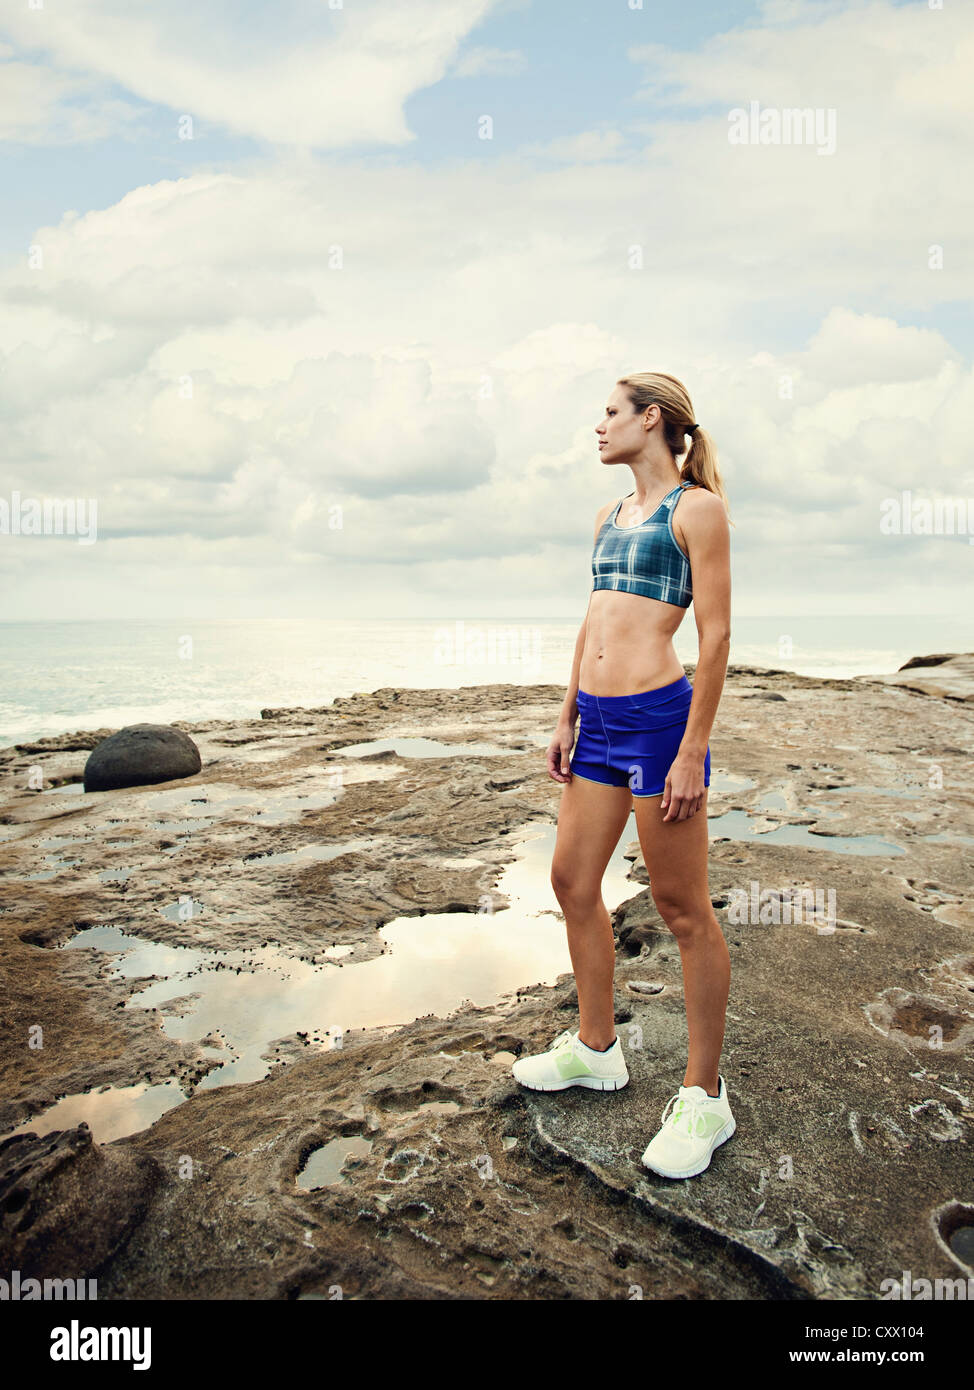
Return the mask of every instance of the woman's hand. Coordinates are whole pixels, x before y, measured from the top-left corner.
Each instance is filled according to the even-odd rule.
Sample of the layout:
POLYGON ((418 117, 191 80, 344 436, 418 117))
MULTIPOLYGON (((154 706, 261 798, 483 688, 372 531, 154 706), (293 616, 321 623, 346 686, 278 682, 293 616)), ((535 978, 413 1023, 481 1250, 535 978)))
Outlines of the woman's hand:
POLYGON ((559 783, 567 783, 571 778, 569 760, 575 740, 574 720, 571 724, 562 720, 558 725, 547 750, 547 768, 550 776, 559 783))
POLYGON ((668 772, 660 805, 666 813, 663 817, 663 821, 675 821, 689 819, 703 806, 705 791, 705 754, 698 755, 690 752, 679 752, 668 772))

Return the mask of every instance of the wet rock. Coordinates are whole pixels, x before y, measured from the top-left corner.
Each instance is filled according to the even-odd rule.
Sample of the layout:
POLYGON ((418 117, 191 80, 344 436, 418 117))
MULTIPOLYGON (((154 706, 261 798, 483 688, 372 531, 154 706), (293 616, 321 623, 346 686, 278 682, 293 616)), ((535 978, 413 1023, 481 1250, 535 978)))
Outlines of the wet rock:
MULTIPOLYGON (((342 1290, 365 1298, 633 1298, 876 1298, 882 1278, 921 1268, 934 1278, 959 1272, 930 1229, 931 1210, 969 1197, 974 1088, 970 1026, 974 909, 965 836, 972 836, 974 712, 962 703, 874 679, 821 679, 761 668, 731 667, 711 743, 714 770, 736 779, 728 791, 715 776, 707 804, 711 822, 736 807, 739 824, 710 833, 709 895, 731 951, 733 974, 722 1068, 739 1129, 702 1176, 683 1184, 653 1177, 638 1160, 686 1066, 686 1031, 679 950, 656 910, 637 843, 625 902, 607 901, 618 945, 615 1015, 632 1082, 614 1096, 528 1094, 510 1076, 511 1062, 578 1024, 574 980, 524 987, 486 1008, 463 1003, 450 1017, 344 1033, 339 1047, 310 1030, 271 1040, 264 1080, 199 1090, 147 1128, 99 1148, 106 1161, 153 1159, 168 1176, 189 1156, 194 1177, 149 1188, 146 1212, 101 1262, 100 1297, 287 1298, 342 1290), (753 881, 781 906, 797 886, 834 890, 837 931, 821 936, 812 924, 732 922, 730 905, 753 881), (336 1185, 302 1193, 294 1178, 309 1152, 354 1133, 374 1143, 336 1185), (792 824, 897 842, 902 856, 845 854, 836 836, 818 834, 795 846, 769 836, 792 824), (773 714, 765 697, 782 693, 790 708, 773 714), (785 810, 761 816, 769 795, 785 810), (646 975, 665 988, 645 996, 646 975)), ((177 792, 145 790, 73 807, 9 775, 2 798, 0 865, 9 877, 0 941, 11 1004, 0 1016, 0 1121, 12 1128, 60 1095, 174 1075, 197 1079, 220 1033, 177 1043, 135 997, 145 984, 108 973, 102 952, 46 949, 99 922, 169 945, 224 950, 267 943, 305 958, 348 947, 345 970, 382 952, 378 928, 396 917, 455 909, 504 911, 496 886, 520 826, 539 817, 553 824, 562 792, 525 747, 555 724, 564 691, 556 687, 500 685, 445 691, 381 691, 247 721, 203 721, 187 726, 207 765, 207 781, 177 792), (343 759, 328 748, 390 737, 502 744, 511 751, 495 757, 343 759), (27 881, 50 841, 75 863, 47 881, 27 881), (272 862, 262 856, 349 843, 335 860, 272 862), (208 909, 185 923, 158 910, 185 894, 208 909), (114 866, 132 870, 124 888, 97 876, 114 866), (26 1039, 42 1019, 45 1048, 30 1052, 26 1039), (323 797, 338 767, 339 794, 323 797)), ((47 785, 82 773, 81 735, 30 754, 0 749, 5 772, 39 762, 47 785)))
POLYGON ((84 786, 86 792, 102 791, 154 784, 192 776, 199 772, 202 765, 199 750, 190 736, 174 726, 143 723, 124 727, 99 743, 89 755, 84 767, 84 786))
POLYGON ((89 1277, 122 1247, 144 1215, 150 1199, 162 1176, 158 1163, 147 1154, 95 1145, 87 1125, 83 1124, 74 1129, 52 1132, 41 1137, 29 1133, 0 1141, 0 1268, 20 1270, 22 1277, 89 1277))

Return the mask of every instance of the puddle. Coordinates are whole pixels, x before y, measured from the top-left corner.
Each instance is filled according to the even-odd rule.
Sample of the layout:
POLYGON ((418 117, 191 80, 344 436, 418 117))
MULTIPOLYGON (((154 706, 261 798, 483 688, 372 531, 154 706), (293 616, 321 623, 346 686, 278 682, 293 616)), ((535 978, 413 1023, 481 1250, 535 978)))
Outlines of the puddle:
POLYGON ((711 839, 726 837, 735 840, 747 840, 760 838, 762 842, 795 845, 853 855, 880 856, 904 855, 906 851, 900 846, 872 835, 856 836, 841 836, 819 832, 801 825, 784 825, 765 831, 757 829, 752 825, 753 813, 737 810, 731 810, 708 820, 708 832, 711 839))
POLYGON ((83 781, 79 781, 41 789, 43 794, 76 794, 84 792, 84 786, 83 781))
POLYGON ((32 1132, 40 1136, 55 1130, 73 1128, 83 1121, 87 1122, 97 1142, 106 1143, 148 1127, 169 1110, 188 1098, 173 1079, 158 1085, 139 1084, 127 1087, 105 1087, 98 1091, 76 1094, 64 1098, 42 1113, 13 1130, 4 1133, 3 1139, 13 1135, 32 1132))
POLYGON ((729 791, 744 791, 754 788, 757 784, 755 780, 746 776, 711 770, 710 790, 718 792, 729 791))
POLYGON ((974 837, 964 835, 959 833, 945 832, 934 834, 924 835, 919 837, 925 841, 939 843, 955 843, 974 844, 974 837))
POLYGON ((547 749, 552 737, 551 733, 530 733, 525 736, 527 742, 521 745, 513 747, 507 751, 529 751, 533 747, 537 747, 543 749, 547 749))
POLYGON ((149 822, 149 827, 157 832, 170 833, 181 833, 188 834, 203 829, 212 827, 213 823, 212 818, 204 817, 188 818, 170 821, 156 820, 149 822))
POLYGON ((137 823, 141 834, 152 833, 175 837, 175 843, 163 847, 163 852, 171 856, 180 852, 192 835, 202 831, 233 832, 228 820, 254 825, 281 825, 297 821, 304 811, 318 810, 333 805, 343 793, 335 772, 324 772, 325 787, 320 777, 313 777, 298 785, 298 789, 262 788, 246 789, 227 784, 170 789, 164 792, 141 795, 131 809, 133 821, 137 823), (184 810, 192 814, 173 816, 170 812, 184 810))
POLYGON ((133 867, 119 867, 101 871, 98 875, 99 881, 103 883, 114 882, 123 882, 127 880, 136 869, 133 867))
MULTIPOLYGON (((520 987, 553 982, 571 968, 564 926, 549 879, 557 827, 539 822, 510 837, 520 857, 502 868, 488 905, 494 911, 433 913, 397 918, 378 932, 386 951, 372 960, 340 967, 338 957, 353 952, 350 944, 322 946, 315 961, 302 960, 274 946, 224 951, 171 945, 130 935, 113 925, 88 928, 58 949, 97 949, 114 954, 107 969, 114 978, 147 981, 144 987, 128 999, 126 1008, 160 1008, 159 1025, 168 1037, 188 1043, 220 1032, 227 1047, 207 1053, 220 1063, 198 1082, 196 1090, 262 1079, 273 1064, 263 1056, 272 1040, 306 1032, 316 1046, 341 1044, 341 1032, 356 1028, 400 1025, 427 1014, 446 1016, 466 1001, 483 1006, 520 987)), ((610 911, 641 888, 626 876, 631 865, 622 852, 637 836, 632 812, 603 878, 604 899, 610 911)), ((146 1128, 158 1115, 147 1117, 141 1088, 115 1092, 121 1106, 132 1095, 127 1117, 112 1121, 112 1137, 146 1128)), ((98 1097, 78 1096, 78 1118, 87 1120, 98 1143, 104 1141, 98 1097)), ((177 1087, 159 1113, 185 1099, 177 1087)), ((188 906, 176 901, 164 910, 171 919, 188 906)))
MULTIPOLYGON (((120 845, 130 849, 164 835, 174 843, 152 847, 170 856, 180 854, 193 834, 208 833, 233 836, 232 821, 259 826, 297 823, 304 812, 319 810, 334 805, 350 781, 375 780, 376 772, 367 776, 358 770, 321 767, 284 787, 242 787, 229 783, 201 783, 190 780, 186 785, 159 790, 143 787, 88 794, 84 803, 93 807, 111 797, 111 811, 118 811, 100 823, 122 828, 113 838, 102 841, 106 845, 120 845)), ((91 841, 90 825, 71 835, 48 835, 33 842, 40 849, 59 850, 91 841)), ((28 875, 18 875, 18 880, 52 878, 61 867, 73 866, 80 862, 47 856, 47 865, 28 875)), ((99 875, 100 882, 122 881, 135 870, 104 869, 99 875)), ((0 828, 0 840, 22 837, 27 826, 20 824, 0 828)), ((299 857, 330 857, 329 848, 301 850, 299 857)), ((81 782, 47 791, 84 791, 81 782)))
MULTIPOLYGON (((791 814, 793 810, 782 793, 773 792, 766 795, 754 809, 755 813, 780 813, 791 814)), ((801 813, 815 816, 819 818, 845 819, 847 813, 828 805, 817 804, 804 807, 801 813)))
POLYGON ((158 909, 163 917, 170 921, 182 922, 194 919, 204 914, 206 909, 203 903, 186 895, 185 900, 180 899, 163 908, 158 909))
POLYGON ((970 1275, 974 1270, 974 1205, 950 1199, 931 1214, 931 1222, 938 1244, 970 1275))
POLYGON ((307 1160, 303 1168, 296 1176, 297 1185, 304 1190, 311 1190, 324 1186, 335 1185, 343 1181, 342 1169, 349 1158, 365 1158, 371 1151, 374 1143, 360 1135, 352 1135, 335 1139, 314 1151, 307 1160))
POLYGON ((79 865, 83 861, 75 859, 66 859, 55 853, 48 853, 43 856, 49 867, 45 869, 41 869, 25 874, 14 874, 7 870, 2 870, 2 877, 18 882, 50 880, 58 875, 63 869, 79 865))
POLYGON ((334 748, 326 750, 342 756, 362 757, 381 752, 392 751, 400 758, 422 758, 468 756, 496 756, 513 753, 519 750, 483 742, 476 743, 445 743, 423 737, 382 739, 334 748))
POLYGON ((230 783, 204 783, 189 781, 187 785, 155 791, 151 788, 141 787, 96 794, 114 797, 120 815, 109 819, 112 824, 132 824, 142 837, 148 828, 165 833, 187 834, 213 827, 214 820, 233 819, 255 824, 276 824, 297 818, 305 810, 320 809, 335 803, 348 780, 338 769, 309 769, 299 781, 289 781, 286 787, 243 787, 230 783))
POLYGON ((278 825, 294 820, 304 811, 321 809, 334 804, 340 794, 340 789, 315 794, 311 793, 283 796, 277 793, 273 796, 274 804, 273 809, 259 809, 251 815, 243 815, 236 817, 251 824, 263 825, 267 824, 278 825))
POLYGON ((303 811, 321 809, 335 803, 341 793, 341 787, 337 786, 301 792, 284 792, 278 788, 232 789, 233 794, 226 794, 214 799, 212 811, 177 819, 148 819, 148 827, 161 832, 188 835, 200 830, 212 828, 217 817, 222 823, 229 813, 231 818, 248 824, 277 825, 297 819, 303 811))
POLYGON ((948 1244, 953 1253, 966 1264, 974 1268, 974 1225, 964 1225, 957 1228, 949 1238, 948 1244))

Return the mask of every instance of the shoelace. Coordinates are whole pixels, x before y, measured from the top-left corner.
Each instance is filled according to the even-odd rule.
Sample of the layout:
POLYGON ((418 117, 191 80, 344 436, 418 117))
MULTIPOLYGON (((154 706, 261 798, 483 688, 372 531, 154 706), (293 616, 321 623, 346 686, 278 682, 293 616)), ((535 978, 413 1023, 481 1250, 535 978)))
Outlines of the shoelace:
POLYGON ((556 1038, 550 1049, 551 1052, 557 1051, 564 1045, 570 1041, 572 1037, 570 1030, 566 1030, 556 1038))
POLYGON ((705 1102, 695 1096, 681 1096, 678 1091, 669 1101, 663 1113, 661 1123, 665 1126, 668 1120, 672 1131, 680 1137, 689 1139, 695 1137, 698 1123, 703 1117, 705 1102), (671 1109, 678 1102, 682 1102, 682 1108, 671 1109))

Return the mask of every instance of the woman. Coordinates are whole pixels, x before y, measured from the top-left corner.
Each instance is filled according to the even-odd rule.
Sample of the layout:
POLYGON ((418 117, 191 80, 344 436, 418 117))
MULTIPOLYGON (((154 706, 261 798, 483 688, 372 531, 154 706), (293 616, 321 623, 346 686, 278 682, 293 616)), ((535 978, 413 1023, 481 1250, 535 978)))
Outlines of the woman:
POLYGON ((654 902, 681 950, 689 1046, 683 1084, 664 1109, 661 1127, 643 1154, 644 1165, 667 1178, 692 1177, 708 1167, 712 1152, 736 1130, 719 1067, 730 978, 729 953, 711 904, 708 881, 707 789, 710 779, 709 737, 726 675, 730 633, 729 520, 713 444, 697 424, 685 386, 667 374, 642 373, 617 381, 597 433, 602 464, 630 468, 636 490, 599 511, 595 522, 592 595, 576 646, 570 685, 547 757, 550 776, 563 784, 551 883, 564 914, 579 1003, 579 1029, 563 1033, 547 1052, 519 1059, 512 1068, 518 1082, 535 1090, 560 1090, 575 1084, 600 1091, 620 1089, 630 1079, 613 1020, 614 935, 601 892, 602 876, 633 807, 654 902), (671 641, 692 598, 699 639, 699 657, 691 686, 671 641), (581 717, 574 757, 575 720, 581 717))

